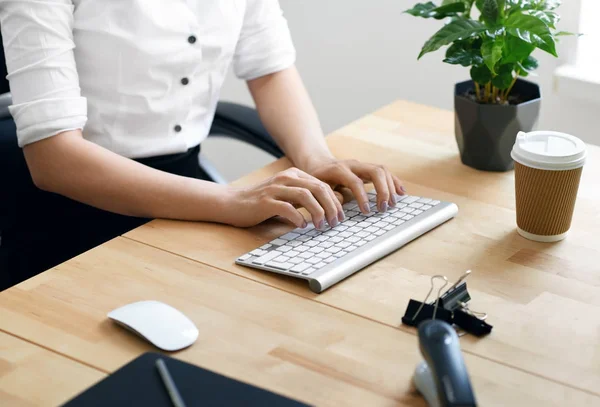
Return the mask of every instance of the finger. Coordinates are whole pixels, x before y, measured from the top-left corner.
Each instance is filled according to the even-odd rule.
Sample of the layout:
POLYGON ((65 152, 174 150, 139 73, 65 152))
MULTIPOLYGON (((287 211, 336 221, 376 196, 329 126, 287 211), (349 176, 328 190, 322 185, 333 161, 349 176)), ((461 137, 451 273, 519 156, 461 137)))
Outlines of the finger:
POLYGON ((333 219, 333 213, 329 212, 328 209, 320 199, 318 198, 320 202, 326 210, 328 222, 333 228, 338 222, 344 221, 345 217, 340 199, 336 195, 330 185, 309 174, 299 170, 297 174, 300 179, 306 180, 311 182, 315 182, 322 185, 326 187, 327 192, 331 201, 335 207, 335 218, 337 221, 333 219))
POLYGON ((270 206, 269 210, 270 212, 269 217, 275 216, 279 216, 286 219, 299 228, 304 228, 308 225, 302 214, 295 208, 290 203, 276 200, 272 200, 270 206))
POLYGON ((389 203, 391 207, 395 207, 397 203, 396 194, 396 189, 392 175, 390 171, 386 169, 386 177, 389 193, 390 191, 390 196, 389 203))
POLYGON ((294 203, 299 204, 303 207, 310 213, 313 223, 317 229, 325 229, 325 211, 314 196, 311 191, 305 188, 284 186, 280 186, 275 194, 276 199, 285 201, 289 203, 294 203))
POLYGON ((387 182, 386 171, 381 167, 368 164, 359 163, 352 169, 356 174, 364 179, 370 180, 374 184, 377 195, 377 207, 380 212, 384 212, 388 209, 390 197, 390 193, 387 182))
POLYGON ((396 193, 399 195, 406 195, 406 190, 401 180, 397 177, 393 175, 392 176, 394 182, 396 193))
POLYGON ((362 179, 357 176, 349 167, 338 167, 335 171, 336 182, 345 187, 350 189, 359 206, 362 213, 367 214, 371 212, 368 197, 364 187, 364 183, 362 179))
POLYGON ((294 180, 290 180, 286 186, 303 188, 307 189, 311 192, 325 212, 325 218, 331 227, 335 227, 339 222, 339 213, 342 212, 342 208, 329 185, 314 178, 298 178, 294 180))

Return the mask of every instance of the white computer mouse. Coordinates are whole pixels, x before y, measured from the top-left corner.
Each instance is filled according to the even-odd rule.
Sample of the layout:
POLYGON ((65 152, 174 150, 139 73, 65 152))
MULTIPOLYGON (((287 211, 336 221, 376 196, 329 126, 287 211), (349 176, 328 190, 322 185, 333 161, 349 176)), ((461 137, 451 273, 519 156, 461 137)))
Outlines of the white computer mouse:
POLYGON ((141 301, 120 307, 110 312, 107 317, 120 324, 126 328, 136 333, 160 349, 168 351, 176 351, 187 347, 193 344, 198 337, 199 331, 192 321, 182 313, 176 309, 166 304, 156 301, 141 301))

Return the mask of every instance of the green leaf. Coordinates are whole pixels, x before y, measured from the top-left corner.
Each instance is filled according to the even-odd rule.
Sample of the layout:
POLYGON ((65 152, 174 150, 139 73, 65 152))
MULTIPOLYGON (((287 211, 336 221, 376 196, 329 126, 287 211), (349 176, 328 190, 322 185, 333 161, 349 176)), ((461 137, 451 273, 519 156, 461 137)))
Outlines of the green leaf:
POLYGON ((487 38, 485 39, 481 48, 481 51, 484 62, 492 73, 492 74, 496 74, 495 67, 502 57, 502 52, 504 45, 504 37, 497 37, 493 38, 487 38))
POLYGON ((431 38, 424 45, 418 57, 419 60, 424 55, 428 53, 433 52, 444 46, 459 40, 469 38, 485 31, 486 26, 476 21, 462 18, 458 18, 453 20, 442 28, 431 38))
POLYGON ((513 75, 513 67, 512 63, 507 65, 502 65, 499 69, 498 73, 492 80, 492 85, 502 90, 509 88, 514 78, 513 75))
POLYGON ((473 66, 470 71, 471 78, 477 83, 481 85, 485 85, 492 80, 492 74, 486 65, 482 65, 478 66, 473 66))
POLYGON ((528 72, 534 71, 538 68, 539 64, 537 59, 529 55, 526 59, 520 62, 521 68, 528 72))
POLYGON ((556 44, 549 27, 544 22, 538 18, 533 16, 521 13, 515 13, 510 16, 505 23, 508 33, 547 52, 556 57, 558 56, 556 50, 556 44))
POLYGON ((483 19, 490 24, 496 24, 499 17, 499 9, 497 0, 483 0, 483 7, 481 11, 483 19))
POLYGON ((418 17, 441 19, 454 16, 465 11, 465 5, 463 1, 458 1, 437 7, 433 2, 421 3, 417 4, 411 9, 405 11, 405 13, 418 17))
POLYGON ((443 62, 456 65, 460 65, 464 67, 475 65, 480 65, 484 62, 482 57, 479 52, 479 47, 475 48, 472 45, 465 42, 456 42, 448 48, 446 53, 446 57, 443 62))
POLYGON ((535 49, 535 45, 530 44, 524 41, 517 37, 510 35, 508 35, 505 40, 504 44, 503 57, 503 63, 511 63, 520 61, 528 57, 535 49))
POLYGON ((547 10, 552 10, 556 9, 562 4, 562 0, 544 0, 546 1, 542 1, 540 5, 541 8, 547 10))
POLYGON ((536 17, 548 25, 549 27, 554 29, 556 25, 560 20, 560 16, 555 12, 551 11, 531 10, 527 10, 523 13, 536 17))
POLYGON ((561 32, 556 32, 552 34, 556 37, 565 36, 579 36, 577 37, 584 35, 579 33, 574 33, 563 31, 559 31, 561 32))

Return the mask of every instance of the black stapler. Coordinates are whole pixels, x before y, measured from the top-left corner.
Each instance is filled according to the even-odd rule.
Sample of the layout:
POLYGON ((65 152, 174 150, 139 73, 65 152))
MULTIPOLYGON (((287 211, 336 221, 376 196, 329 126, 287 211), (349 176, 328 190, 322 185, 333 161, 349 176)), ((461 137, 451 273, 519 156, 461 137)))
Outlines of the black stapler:
POLYGON ((477 405, 468 374, 460 348, 458 336, 450 324, 440 320, 428 320, 419 324, 418 331, 420 350, 424 359, 416 368, 413 380, 417 389, 425 399, 430 407, 473 407, 477 405))

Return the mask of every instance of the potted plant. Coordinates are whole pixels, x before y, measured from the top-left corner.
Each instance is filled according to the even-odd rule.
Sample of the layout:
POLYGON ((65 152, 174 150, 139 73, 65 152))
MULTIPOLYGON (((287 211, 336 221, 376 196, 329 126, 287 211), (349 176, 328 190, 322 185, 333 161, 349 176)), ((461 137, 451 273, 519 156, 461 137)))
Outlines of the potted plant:
POLYGON ((431 2, 417 4, 405 12, 421 18, 448 19, 447 23, 425 43, 417 59, 448 45, 444 62, 470 68, 471 80, 455 84, 455 131, 462 162, 476 169, 492 171, 507 171, 515 167, 510 154, 518 131, 531 131, 537 122, 541 101, 539 86, 523 79, 538 67, 538 61, 531 55, 534 50, 539 49, 557 57, 556 44, 559 36, 571 34, 557 31, 556 26, 560 18, 555 10, 560 6, 561 0, 444 0, 438 4, 431 2))

